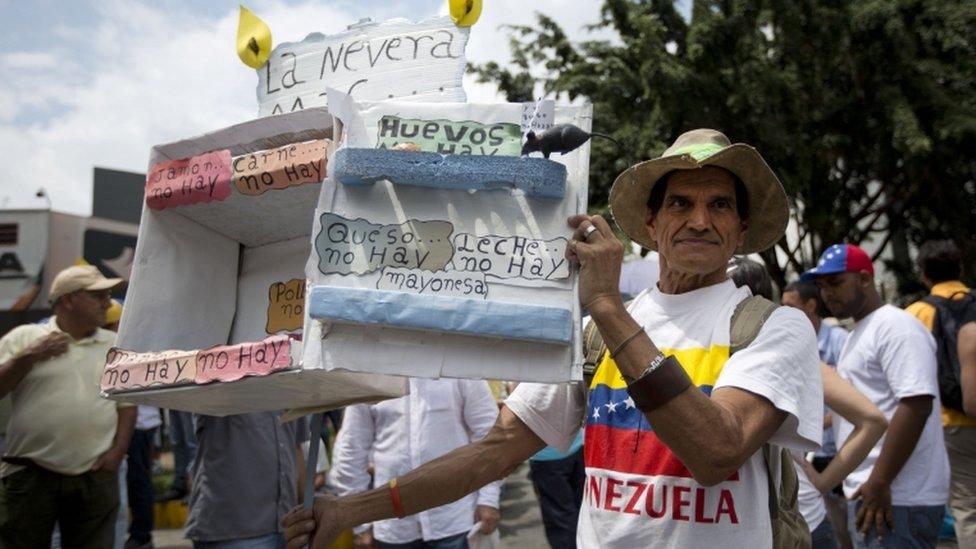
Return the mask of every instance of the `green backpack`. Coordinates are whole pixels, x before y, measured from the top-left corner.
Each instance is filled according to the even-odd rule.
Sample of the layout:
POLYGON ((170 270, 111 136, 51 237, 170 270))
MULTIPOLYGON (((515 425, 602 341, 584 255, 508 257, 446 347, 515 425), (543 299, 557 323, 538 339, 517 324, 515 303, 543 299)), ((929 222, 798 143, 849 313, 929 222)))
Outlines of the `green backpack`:
MULTIPOLYGON (((812 545, 811 534, 798 508, 798 478, 792 463, 792 457, 788 449, 780 449, 778 455, 780 474, 780 488, 778 492, 775 488, 773 461, 776 457, 770 444, 763 444, 763 456, 766 467, 769 497, 768 502, 772 528, 774 549, 809 549, 812 545)), ((777 307, 774 303, 760 296, 751 296, 737 305, 730 322, 730 355, 748 346, 757 336, 765 322, 777 307)), ((608 348, 592 321, 583 332, 584 378, 588 390, 597 367, 608 348)), ((626 304, 628 310, 632 301, 626 304)))

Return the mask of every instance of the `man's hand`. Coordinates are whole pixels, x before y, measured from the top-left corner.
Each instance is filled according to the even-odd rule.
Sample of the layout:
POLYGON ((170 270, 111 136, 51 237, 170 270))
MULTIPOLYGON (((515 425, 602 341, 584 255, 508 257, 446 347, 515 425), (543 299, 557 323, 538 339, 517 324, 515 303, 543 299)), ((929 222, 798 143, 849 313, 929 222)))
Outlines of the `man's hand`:
POLYGON ((485 505, 477 505, 475 513, 475 523, 480 522, 481 526, 479 530, 482 535, 489 535, 497 528, 500 518, 500 514, 497 508, 485 505))
POLYGON ((370 529, 354 537, 354 547, 357 549, 375 549, 377 545, 373 535, 371 527, 370 529))
POLYGON ((876 529, 879 540, 892 527, 893 519, 890 485, 870 478, 852 495, 852 500, 861 499, 861 506, 858 510, 855 520, 856 528, 865 537, 872 526, 876 529))
POLYGON ((60 332, 52 332, 34 341, 23 350, 22 355, 34 364, 56 357, 68 351, 69 336, 60 332))
POLYGON ((564 255, 570 263, 579 266, 579 298, 582 305, 589 308, 597 301, 607 299, 613 304, 622 303, 619 290, 620 271, 623 257, 623 246, 613 233, 611 228, 601 216, 576 215, 568 219, 569 226, 575 230, 564 255))
POLYGON ((113 447, 98 457, 91 469, 93 472, 105 470, 117 472, 123 459, 125 459, 126 455, 126 451, 113 447))
POLYGON ((313 507, 310 511, 299 506, 291 510, 282 520, 282 524, 288 549, 300 549, 312 540, 310 545, 311 549, 327 549, 338 536, 341 531, 341 527, 337 519, 339 499, 331 495, 315 496, 313 507))

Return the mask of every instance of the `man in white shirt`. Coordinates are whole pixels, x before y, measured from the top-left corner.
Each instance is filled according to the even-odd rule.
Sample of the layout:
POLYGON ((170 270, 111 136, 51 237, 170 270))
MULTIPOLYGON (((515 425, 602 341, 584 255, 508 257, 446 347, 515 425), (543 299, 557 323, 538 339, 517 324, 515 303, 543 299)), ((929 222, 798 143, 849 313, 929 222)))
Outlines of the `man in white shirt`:
POLYGON ((7 433, 7 446, 0 469, 0 547, 12 549, 50 546, 55 524, 60 526, 61 543, 66 547, 101 548, 112 546, 119 503, 118 467, 125 457, 136 419, 136 409, 130 405, 109 401, 101 397, 100 384, 106 354, 115 341, 115 333, 102 329, 110 303, 110 290, 122 283, 122 279, 107 279, 93 266, 72 266, 60 272, 53 281, 49 295, 55 315, 45 323, 17 327, 0 339, 0 396, 11 394, 13 407, 7 433))
POLYGON ((313 547, 324 548, 343 528, 369 520, 410 513, 447 502, 506 474, 548 444, 565 451, 585 422, 584 458, 587 478, 577 533, 578 547, 724 547, 769 548, 773 543, 769 482, 762 446, 772 445, 770 465, 779 479, 781 446, 808 452, 820 445, 822 397, 815 333, 800 311, 784 307, 774 310, 752 343, 731 354, 730 322, 737 305, 751 293, 729 281, 725 270, 732 254, 765 251, 781 238, 788 219, 787 197, 774 173, 752 146, 731 143, 720 131, 702 129, 682 134, 662 157, 635 165, 617 177, 609 199, 616 224, 635 242, 660 253, 660 282, 626 308, 618 290, 623 247, 602 216, 572 216, 568 222, 574 231, 566 257, 579 268, 579 297, 610 350, 601 360, 588 391, 582 383, 557 385, 522 383, 507 400, 494 429, 481 441, 464 447, 376 490, 339 499, 318 498, 313 511, 295 510, 284 519, 289 547, 298 548, 314 534, 313 547))
MULTIPOLYGON (((327 487, 342 495, 360 493, 371 487, 367 467, 371 457, 374 465, 374 484, 379 486, 459 447, 483 438, 495 422, 498 415, 498 407, 487 383, 479 380, 431 379, 411 378, 409 395, 371 405, 362 404, 347 407, 334 451, 333 466, 328 475, 327 487)), ((357 546, 370 547, 375 539, 380 549, 406 547, 421 549, 432 547, 446 549, 466 547, 466 536, 476 522, 482 522, 480 532, 488 535, 497 527, 501 481, 496 481, 452 503, 398 519, 381 520, 354 528, 357 546)))
MULTIPOLYGON (((862 463, 844 481, 844 491, 848 499, 848 524, 857 547, 934 547, 937 542, 945 504, 948 498, 949 469, 939 414, 931 412, 939 407, 935 342, 922 324, 908 313, 883 302, 874 285, 874 271, 870 257, 860 248, 849 243, 830 246, 823 254, 817 267, 803 274, 804 280, 816 280, 827 307, 839 318, 852 318, 857 322, 844 347, 837 368, 838 373, 878 407, 890 423, 888 431, 862 463)), ((837 443, 840 447, 851 433, 854 426, 838 417, 837 443)))

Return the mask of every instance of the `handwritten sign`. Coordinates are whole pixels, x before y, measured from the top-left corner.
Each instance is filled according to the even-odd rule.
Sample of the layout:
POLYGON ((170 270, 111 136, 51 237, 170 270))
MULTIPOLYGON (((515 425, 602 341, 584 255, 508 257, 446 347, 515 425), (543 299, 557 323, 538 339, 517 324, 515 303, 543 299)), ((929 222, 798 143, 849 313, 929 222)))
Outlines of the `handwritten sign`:
POLYGON ((403 144, 416 144, 421 151, 445 154, 519 156, 521 151, 522 134, 519 125, 511 123, 484 124, 473 121, 403 119, 397 116, 387 115, 379 119, 376 148, 391 149, 403 144))
POLYGON ((272 334, 282 331, 294 331, 302 328, 304 315, 305 279, 292 279, 287 282, 275 282, 269 288, 269 302, 267 312, 266 332, 272 334))
POLYGON ((318 268, 322 273, 363 274, 375 271, 384 267, 396 267, 434 271, 442 269, 450 261, 453 251, 450 237, 454 226, 448 221, 431 221, 409 220, 403 224, 378 225, 363 219, 351 220, 332 213, 324 213, 321 217, 321 229, 315 240, 315 250, 318 256, 318 268))
POLYGON ((535 102, 522 103, 523 107, 521 125, 521 132, 525 134, 531 131, 537 135, 550 128, 554 125, 555 113, 555 102, 549 98, 535 102))
POLYGON ((467 28, 457 27, 449 17, 444 16, 416 23, 401 19, 363 26, 335 35, 310 34, 302 42, 281 44, 273 50, 269 62, 258 71, 259 82, 257 91, 260 117, 326 105, 326 87, 332 87, 358 98, 375 100, 406 97, 422 100, 441 100, 462 101, 466 99, 462 86, 465 63, 464 52, 469 32, 467 28))
POLYGON ((531 239, 518 236, 478 236, 467 233, 460 233, 454 237, 455 255, 452 261, 452 268, 460 271, 479 272, 491 277, 504 279, 515 278, 530 280, 550 280, 563 279, 569 277, 569 267, 564 255, 568 240, 564 238, 557 238, 550 240, 531 239))
POLYGON ((196 371, 196 351, 170 351, 143 353, 137 353, 113 348, 107 353, 106 366, 101 379, 101 390, 106 391, 115 391, 148 387, 158 385, 176 385, 194 382, 196 371))
POLYGON ((149 208, 159 210, 170 207, 224 200, 231 195, 230 181, 231 177, 231 156, 229 150, 219 150, 188 158, 166 161, 154 164, 147 175, 147 180, 145 200, 149 208))
POLYGON ((196 359, 197 369, 196 380, 198 384, 214 381, 234 381, 246 376, 265 375, 274 371, 288 368, 291 364, 290 339, 286 334, 268 338, 260 342, 216 347, 198 352, 196 359))
POLYGON ((459 297, 479 297, 487 299, 488 293, 488 286, 484 275, 450 271, 431 272, 420 270, 396 268, 384 268, 376 285, 376 289, 397 291, 420 294, 458 296, 459 297))
POLYGON ((329 140, 316 140, 308 142, 286 145, 279 148, 240 156, 233 159, 234 185, 240 193, 252 196, 260 195, 270 190, 276 190, 311 183, 321 182, 325 173, 327 148, 329 144, 329 140))

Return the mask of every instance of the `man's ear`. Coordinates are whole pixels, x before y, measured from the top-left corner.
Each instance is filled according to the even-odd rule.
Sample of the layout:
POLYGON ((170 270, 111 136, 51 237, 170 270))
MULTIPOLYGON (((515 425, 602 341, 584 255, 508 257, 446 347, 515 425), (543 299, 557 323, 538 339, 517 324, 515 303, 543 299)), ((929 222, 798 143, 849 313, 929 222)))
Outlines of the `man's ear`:
POLYGON ((657 243, 655 221, 656 223, 656 217, 654 213, 648 207, 645 217, 645 228, 650 238, 653 242, 657 243))
MULTIPOLYGON (((803 308, 805 312, 809 315, 818 315, 818 301, 815 299, 809 299, 804 302, 803 308)), ((819 293, 819 287, 818 290, 819 293)))
POLYGON ((741 220, 740 223, 741 228, 739 236, 737 242, 737 249, 743 247, 748 228, 748 220, 741 220))

